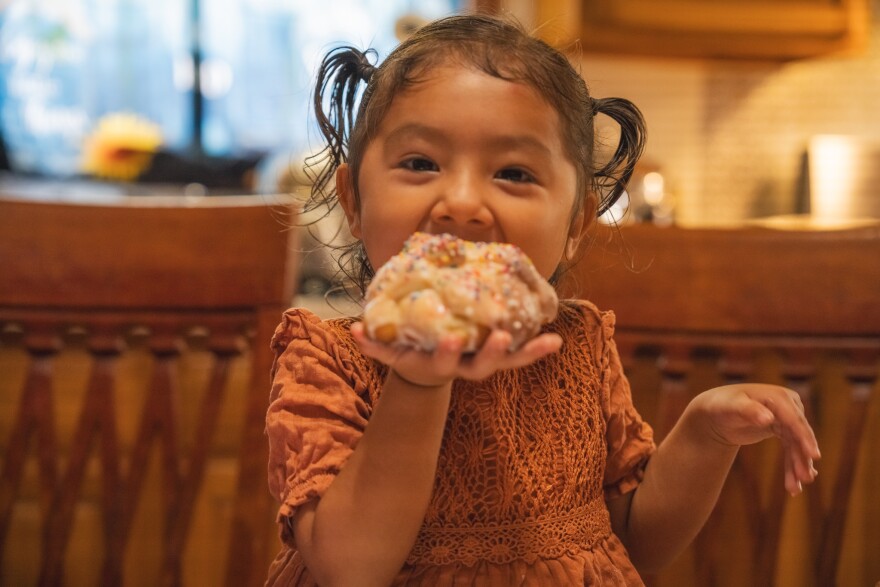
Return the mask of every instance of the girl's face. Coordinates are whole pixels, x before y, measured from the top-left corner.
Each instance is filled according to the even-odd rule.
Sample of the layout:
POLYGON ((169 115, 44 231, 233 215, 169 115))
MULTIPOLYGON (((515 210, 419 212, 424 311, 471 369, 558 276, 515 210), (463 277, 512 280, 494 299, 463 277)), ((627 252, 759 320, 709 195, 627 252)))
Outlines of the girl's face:
POLYGON ((551 276, 564 255, 572 256, 586 226, 587 209, 572 218, 576 195, 576 170, 565 152, 557 113, 532 87, 499 79, 470 68, 447 65, 436 70, 434 75, 395 97, 375 136, 364 152, 358 179, 360 207, 355 202, 349 167, 343 166, 337 174, 337 188, 354 236, 362 240, 372 266, 377 269, 400 250, 405 240, 414 232, 451 233, 468 240, 513 243, 522 249, 545 277, 551 276))

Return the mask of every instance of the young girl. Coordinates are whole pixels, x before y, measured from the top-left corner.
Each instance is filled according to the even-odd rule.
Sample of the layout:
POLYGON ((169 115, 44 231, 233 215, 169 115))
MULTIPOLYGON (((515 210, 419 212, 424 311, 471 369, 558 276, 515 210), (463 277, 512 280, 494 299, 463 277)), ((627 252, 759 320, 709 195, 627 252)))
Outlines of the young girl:
MULTIPOLYGON (((272 343, 276 355, 267 428, 270 445, 269 486, 281 503, 279 518, 284 547, 271 568, 268 585, 639 585, 639 573, 660 568, 687 546, 709 516, 739 446, 777 435, 786 455, 786 487, 793 495, 814 478, 819 450, 796 393, 780 387, 749 384, 721 387, 697 395, 660 447, 634 408, 612 337, 613 317, 585 301, 563 301, 556 320, 520 349, 509 352, 510 334, 495 330, 475 354, 465 354, 453 336, 431 353, 387 347, 367 338, 357 318, 322 321, 302 308, 286 312, 272 343)), ((404 41, 378 68, 353 47, 330 51, 320 70, 315 103, 329 147, 312 195, 324 204, 341 204, 358 245, 351 253, 362 288, 413 232, 450 233, 469 240, 509 242, 521 247, 545 278, 553 278, 573 256, 593 219, 619 197, 642 148, 644 128, 640 112, 627 100, 591 98, 582 79, 562 55, 507 21, 485 16, 455 16, 429 24, 404 41), (593 117, 605 113, 621 125, 621 139, 612 160, 598 171, 593 167, 593 117)))

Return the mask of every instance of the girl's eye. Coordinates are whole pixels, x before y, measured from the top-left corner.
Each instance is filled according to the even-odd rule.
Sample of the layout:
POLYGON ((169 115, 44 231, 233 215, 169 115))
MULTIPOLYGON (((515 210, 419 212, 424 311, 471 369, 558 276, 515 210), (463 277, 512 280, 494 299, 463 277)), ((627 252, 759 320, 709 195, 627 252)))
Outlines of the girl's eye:
POLYGON ((534 177, 524 170, 517 168, 506 168, 497 173, 496 177, 503 180, 518 183, 531 183, 535 181, 534 177))
POLYGON ((438 171, 438 168, 436 164, 430 160, 425 158, 416 157, 414 158, 408 159, 402 162, 402 166, 407 169, 412 171, 419 172, 438 171))

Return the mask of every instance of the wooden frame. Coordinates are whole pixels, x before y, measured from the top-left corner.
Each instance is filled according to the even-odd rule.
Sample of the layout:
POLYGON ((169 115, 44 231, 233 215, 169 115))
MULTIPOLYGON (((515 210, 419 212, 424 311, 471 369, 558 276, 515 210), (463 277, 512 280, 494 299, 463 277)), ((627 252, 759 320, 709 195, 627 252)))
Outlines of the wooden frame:
POLYGON ((880 465, 876 450, 880 429, 880 224, 847 230, 689 229, 634 225, 617 229, 600 228, 566 281, 567 291, 617 313, 616 341, 633 387, 634 402, 662 439, 695 393, 719 384, 756 380, 786 385, 799 392, 824 452, 816 485, 808 487, 803 498, 786 499, 778 450, 773 441, 742 450, 715 513, 690 550, 673 567, 649 579, 650 585, 811 586, 871 584, 880 576, 880 510, 876 506, 880 481, 874 473, 880 465))
POLYGON ((648 56, 737 59, 782 60, 817 56, 833 53, 853 53, 866 48, 871 21, 869 0, 856 0, 771 2, 726 0, 722 2, 702 2, 698 0, 542 0, 536 4, 536 24, 549 35, 547 40, 563 48, 573 44, 585 52, 609 53, 648 56), (546 23, 553 25, 541 28, 546 23))
POLYGON ((263 585, 272 555, 278 550, 273 501, 266 485, 267 446, 263 432, 272 357, 267 343, 292 297, 297 259, 290 227, 293 212, 290 203, 263 196, 194 198, 158 197, 97 198, 70 203, 0 199, 0 373, 0 445, 3 451, 0 490, 0 583, 52 585, 60 583, 118 585, 192 584, 263 585))

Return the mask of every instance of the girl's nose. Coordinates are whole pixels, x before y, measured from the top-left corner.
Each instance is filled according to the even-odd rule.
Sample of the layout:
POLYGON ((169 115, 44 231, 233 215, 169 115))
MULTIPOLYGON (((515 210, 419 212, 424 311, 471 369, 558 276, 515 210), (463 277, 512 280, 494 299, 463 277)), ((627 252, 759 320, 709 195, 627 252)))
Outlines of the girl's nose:
POLYGON ((462 233, 477 231, 491 227, 494 222, 493 216, 485 201, 485 195, 473 182, 461 181, 451 185, 447 185, 431 211, 431 220, 438 228, 448 231, 462 233))

